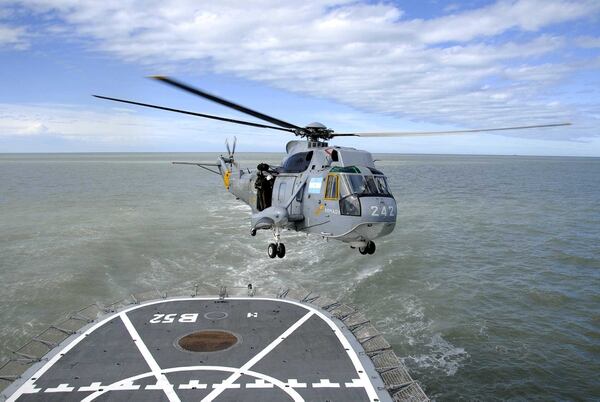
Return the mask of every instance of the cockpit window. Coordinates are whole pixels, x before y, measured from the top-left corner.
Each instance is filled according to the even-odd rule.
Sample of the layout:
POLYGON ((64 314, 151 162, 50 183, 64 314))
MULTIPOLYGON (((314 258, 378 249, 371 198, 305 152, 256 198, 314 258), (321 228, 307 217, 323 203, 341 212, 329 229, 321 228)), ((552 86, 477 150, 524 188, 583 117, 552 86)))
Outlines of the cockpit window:
POLYGON ((353 174, 344 175, 350 192, 350 193, 360 195, 382 195, 387 196, 391 195, 387 183, 385 176, 366 176, 353 174))
POLYGON ((351 193, 359 194, 363 194, 368 192, 367 189, 367 185, 363 175, 348 175, 346 176, 350 185, 351 193))
POLYGON ((382 194, 390 194, 387 182, 384 176, 374 176, 376 184, 377 184, 378 192, 382 194))
POLYGON ((375 175, 384 175, 382 174, 384 173, 379 170, 373 167, 368 167, 369 170, 375 175))
POLYGON ((370 194, 378 194, 379 192, 374 180, 373 176, 365 176, 365 179, 367 184, 368 190, 370 194))
POLYGON ((313 150, 308 152, 303 152, 292 155, 286 159, 282 167, 284 173, 299 173, 304 171, 308 169, 311 160, 313 155, 313 150))
POLYGON ((342 167, 338 166, 335 166, 330 169, 330 172, 347 173, 360 173, 360 169, 355 166, 346 166, 342 167))

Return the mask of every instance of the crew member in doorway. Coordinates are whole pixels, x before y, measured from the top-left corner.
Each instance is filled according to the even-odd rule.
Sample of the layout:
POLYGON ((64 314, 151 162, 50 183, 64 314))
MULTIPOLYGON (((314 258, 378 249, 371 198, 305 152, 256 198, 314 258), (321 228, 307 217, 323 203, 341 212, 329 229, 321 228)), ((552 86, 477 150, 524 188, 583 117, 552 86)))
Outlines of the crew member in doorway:
POLYGON ((257 178, 255 183, 255 187, 257 191, 257 209, 261 211, 271 206, 272 201, 273 179, 272 175, 266 171, 259 171, 257 174, 257 178))

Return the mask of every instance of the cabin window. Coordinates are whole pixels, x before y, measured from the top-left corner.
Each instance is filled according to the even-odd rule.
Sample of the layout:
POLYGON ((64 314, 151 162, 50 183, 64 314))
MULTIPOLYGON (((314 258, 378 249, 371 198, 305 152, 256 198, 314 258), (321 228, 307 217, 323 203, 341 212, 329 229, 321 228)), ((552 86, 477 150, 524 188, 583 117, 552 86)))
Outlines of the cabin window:
POLYGON ((284 161, 283 166, 283 172, 288 173, 299 173, 307 170, 310 165, 311 160, 313 155, 313 150, 308 152, 302 152, 294 154, 289 157, 284 161))
POLYGON ((296 201, 300 203, 302 200, 304 192, 305 185, 302 185, 302 188, 297 192, 296 197, 296 201))
POLYGON ((333 175, 329 174, 327 178, 326 188, 325 193, 325 199, 337 200, 339 197, 339 190, 338 175, 333 175))
POLYGON ((278 200, 279 204, 281 204, 285 202, 285 194, 287 186, 287 184, 286 182, 282 182, 279 187, 278 194, 278 200))
POLYGON ((339 160, 338 152, 337 150, 333 150, 331 153, 331 157, 333 162, 338 162, 339 160))

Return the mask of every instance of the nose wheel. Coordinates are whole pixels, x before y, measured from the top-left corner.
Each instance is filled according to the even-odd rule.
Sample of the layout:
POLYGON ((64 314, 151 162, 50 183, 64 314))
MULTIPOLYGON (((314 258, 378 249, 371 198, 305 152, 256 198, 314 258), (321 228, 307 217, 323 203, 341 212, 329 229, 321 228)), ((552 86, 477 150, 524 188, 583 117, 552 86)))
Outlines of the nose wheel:
POLYGON ((359 247, 359 250, 360 254, 364 255, 368 254, 373 255, 376 249, 375 243, 372 241, 368 241, 366 246, 364 247, 359 247))
POLYGON ((283 243, 270 243, 268 246, 268 250, 267 250, 269 258, 273 258, 277 257, 282 258, 285 256, 286 249, 283 243))
POLYGON ((280 228, 273 228, 274 242, 269 244, 267 252, 269 257, 272 258, 278 257, 282 259, 285 255, 286 251, 284 244, 280 242, 280 228))
MULTIPOLYGON (((280 228, 275 227, 273 230, 273 242, 268 244, 267 253, 269 257, 273 259, 277 257, 284 258, 286 253, 286 249, 284 244, 280 242, 280 228)), ((250 232, 250 236, 256 236, 258 230, 252 228, 250 232)))

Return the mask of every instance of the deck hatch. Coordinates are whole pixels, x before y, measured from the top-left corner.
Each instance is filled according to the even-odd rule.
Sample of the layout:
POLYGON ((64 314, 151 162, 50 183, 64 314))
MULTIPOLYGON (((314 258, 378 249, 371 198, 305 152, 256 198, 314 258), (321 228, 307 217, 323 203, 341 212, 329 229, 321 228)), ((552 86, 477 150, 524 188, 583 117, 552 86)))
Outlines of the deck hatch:
POLYGON ((178 344, 182 349, 194 352, 212 352, 224 350, 230 348, 238 342, 238 338, 236 336, 229 332, 218 330, 204 330, 202 331, 198 331, 187 335, 179 339, 178 344))

